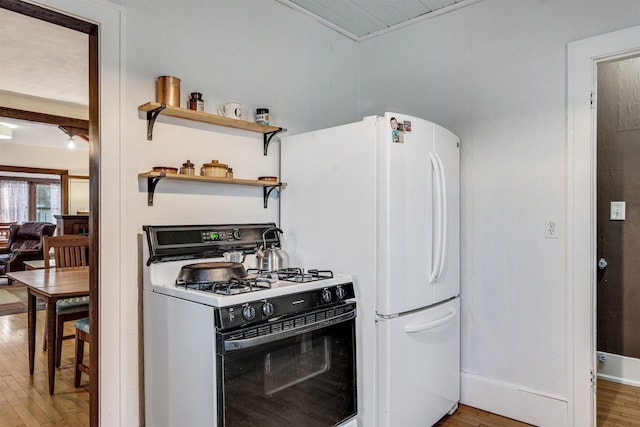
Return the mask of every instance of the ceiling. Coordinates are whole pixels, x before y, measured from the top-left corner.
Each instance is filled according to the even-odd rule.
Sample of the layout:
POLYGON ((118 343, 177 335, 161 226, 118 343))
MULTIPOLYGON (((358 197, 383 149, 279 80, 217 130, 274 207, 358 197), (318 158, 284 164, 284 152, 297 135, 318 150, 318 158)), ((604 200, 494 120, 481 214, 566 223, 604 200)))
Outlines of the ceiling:
POLYGON ((437 16, 480 1, 481 0, 275 0, 312 17, 327 26, 356 41, 361 41, 402 27, 417 21, 437 16))
POLYGON ((0 54, 2 58, 2 65, 0 69, 0 90, 81 105, 88 105, 88 35, 83 33, 4 9, 0 8, 0 54))
MULTIPOLYGON (((0 124, 7 125, 12 128, 13 138, 10 140, 2 140, 2 143, 7 144, 33 145, 60 148, 68 148, 69 137, 55 125, 45 123, 31 122, 22 120, 0 117, 0 124)), ((75 150, 89 151, 89 143, 77 136, 73 138, 74 146, 75 150)))
MULTIPOLYGON (((23 98, 33 102, 39 100, 54 100, 72 106, 88 106, 88 35, 83 33, 0 8, 0 54, 2 61, 0 68, 0 94, 4 97, 23 98)), ((53 125, 15 120, 0 117, 0 121, 14 126, 12 140, 3 140, 2 144, 13 144, 67 147, 68 138, 66 134, 53 125)), ((76 149, 88 149, 88 144, 76 137, 76 149)))

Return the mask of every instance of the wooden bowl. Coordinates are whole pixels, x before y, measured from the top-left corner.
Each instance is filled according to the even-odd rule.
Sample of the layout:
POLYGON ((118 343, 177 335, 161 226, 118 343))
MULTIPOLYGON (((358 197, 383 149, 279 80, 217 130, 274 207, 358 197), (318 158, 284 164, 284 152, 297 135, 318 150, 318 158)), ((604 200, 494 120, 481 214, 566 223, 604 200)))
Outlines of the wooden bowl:
POLYGON ((260 181, 277 182, 278 182, 278 178, 274 176, 262 176, 258 177, 259 182, 260 181))
POLYGON ((159 166, 155 166, 152 171, 157 172, 172 173, 176 174, 178 173, 178 169, 174 167, 159 166))

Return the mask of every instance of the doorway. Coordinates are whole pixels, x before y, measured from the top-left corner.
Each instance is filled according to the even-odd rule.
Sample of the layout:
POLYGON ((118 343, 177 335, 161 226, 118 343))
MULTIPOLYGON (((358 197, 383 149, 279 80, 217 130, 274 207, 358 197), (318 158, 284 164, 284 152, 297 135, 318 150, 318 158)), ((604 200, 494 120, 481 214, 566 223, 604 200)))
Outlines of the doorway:
POLYGON ((640 26, 570 43, 568 47, 568 82, 567 105, 568 112, 567 141, 568 176, 567 187, 567 332, 569 339, 567 350, 570 365, 569 382, 569 425, 592 426, 596 424, 596 337, 597 265, 597 212, 596 207, 597 169, 597 109, 597 87, 598 65, 610 61, 638 56, 640 52, 640 26))
MULTIPOLYGON (((29 3, 18 1, 0 0, 0 8, 88 35, 88 124, 90 189, 89 210, 89 232, 90 238, 89 273, 90 305, 89 314, 91 331, 90 348, 89 418, 91 426, 97 426, 99 422, 99 347, 98 333, 99 305, 98 269, 100 264, 99 247, 100 168, 100 143, 99 112, 100 102, 99 98, 98 59, 98 25, 88 22, 29 3)), ((30 112, 18 109, 8 108, 2 108, 3 113, 8 113, 11 118, 27 119, 30 112)))
POLYGON ((640 321, 640 191, 640 119, 640 56, 603 61, 597 64, 596 135, 597 165, 596 232, 598 267, 596 278, 596 335, 598 392, 596 396, 597 402, 597 424, 601 425, 608 421, 640 423, 640 401, 634 397, 640 393, 640 338, 637 334, 637 326, 640 321))

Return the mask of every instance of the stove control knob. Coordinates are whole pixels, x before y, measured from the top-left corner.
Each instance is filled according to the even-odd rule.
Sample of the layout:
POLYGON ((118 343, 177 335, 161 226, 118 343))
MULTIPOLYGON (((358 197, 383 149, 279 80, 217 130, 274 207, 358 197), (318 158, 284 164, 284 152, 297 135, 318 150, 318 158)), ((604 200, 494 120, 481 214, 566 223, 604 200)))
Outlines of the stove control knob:
POLYGON ((245 305, 243 308, 242 313, 243 317, 247 320, 253 320, 255 317, 255 308, 249 305, 245 305))
POLYGON ((274 307, 272 303, 268 302, 264 302, 264 303, 262 306, 262 312, 265 316, 269 316, 273 314, 274 312, 274 307))
POLYGON ((338 300, 341 300, 345 298, 346 296, 346 290, 340 286, 339 285, 336 289, 336 296, 338 300))
POLYGON ((239 240, 241 236, 239 230, 237 229, 233 229, 233 231, 232 235, 234 239, 239 240))
POLYGON ((326 289, 323 289, 321 295, 322 301, 326 303, 331 302, 332 298, 332 296, 331 292, 328 288, 324 288, 326 289))

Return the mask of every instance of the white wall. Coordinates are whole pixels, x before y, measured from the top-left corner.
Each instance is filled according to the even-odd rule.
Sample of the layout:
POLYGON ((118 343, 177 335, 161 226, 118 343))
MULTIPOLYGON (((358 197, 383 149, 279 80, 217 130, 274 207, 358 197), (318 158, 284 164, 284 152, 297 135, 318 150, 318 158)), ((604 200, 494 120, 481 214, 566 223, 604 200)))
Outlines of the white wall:
POLYGON ((88 176, 89 164, 89 152, 85 150, 73 150, 41 146, 23 145, 5 142, 0 144, 0 164, 2 165, 58 169, 67 169, 71 175, 79 175, 88 176))
POLYGON ((277 199, 272 196, 267 210, 262 208, 262 190, 256 187, 224 186, 163 181, 158 184, 153 207, 147 207, 146 180, 139 180, 136 175, 158 165, 178 167, 188 159, 198 166, 215 159, 233 166, 235 178, 256 179, 259 175, 277 175, 279 143, 272 143, 268 157, 262 155, 262 135, 193 122, 160 118, 155 126, 153 141, 146 141, 146 122, 136 109, 139 105, 156 99, 155 80, 158 75, 172 75, 181 78, 182 107, 186 107, 187 95, 194 90, 202 93, 206 112, 214 112, 217 104, 233 99, 241 99, 246 119, 252 120, 256 107, 268 107, 271 111, 271 124, 282 126, 295 133, 357 120, 357 44, 333 31, 274 1, 223 0, 178 2, 174 1, 131 0, 118 2, 126 7, 126 83, 123 178, 126 203, 125 223, 126 279, 122 285, 123 299, 122 316, 125 327, 123 358, 125 376, 122 390, 127 396, 126 425, 138 425, 138 290, 140 261, 136 236, 145 224, 178 224, 277 221, 277 199))
POLYGON ((462 139, 462 335, 463 401, 539 425, 565 425, 568 395, 565 268, 566 142, 566 48, 567 42, 640 24, 640 2, 619 0, 613 2, 574 0, 552 1, 528 0, 486 0, 466 8, 362 43, 360 53, 361 116, 391 110, 428 118, 452 130, 462 139), (544 219, 555 219, 559 225, 559 239, 544 239, 544 219))

